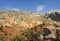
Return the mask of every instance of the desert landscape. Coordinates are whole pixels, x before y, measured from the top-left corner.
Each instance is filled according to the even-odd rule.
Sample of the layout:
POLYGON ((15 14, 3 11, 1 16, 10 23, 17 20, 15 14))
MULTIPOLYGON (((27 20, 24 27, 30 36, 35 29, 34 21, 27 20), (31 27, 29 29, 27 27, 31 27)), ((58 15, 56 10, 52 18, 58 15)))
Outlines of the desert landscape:
POLYGON ((60 41, 60 0, 0 0, 0 41, 60 41))
POLYGON ((13 11, 9 10, 11 11, 0 11, 0 41, 60 41, 60 22, 59 24, 60 20, 59 18, 60 16, 60 11, 59 10, 55 11, 51 11, 47 13, 41 14, 43 13, 38 14, 40 13, 26 11, 13 11), (58 18, 58 19, 57 20, 57 18, 58 18))

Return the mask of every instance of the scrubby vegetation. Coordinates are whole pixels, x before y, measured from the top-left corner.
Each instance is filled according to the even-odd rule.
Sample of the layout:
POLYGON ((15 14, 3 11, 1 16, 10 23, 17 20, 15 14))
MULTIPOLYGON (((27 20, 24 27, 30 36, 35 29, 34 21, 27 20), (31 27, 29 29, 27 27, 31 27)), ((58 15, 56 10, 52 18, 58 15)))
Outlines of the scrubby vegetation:
POLYGON ((50 41, 48 40, 53 41, 59 41, 60 39, 60 26, 54 21, 49 18, 46 18, 46 16, 38 14, 34 14, 29 12, 24 12, 10 11, 4 11, 6 12, 2 11, 0 13, 0 41, 50 41), (58 28, 59 28, 59 29, 58 30, 58 28))

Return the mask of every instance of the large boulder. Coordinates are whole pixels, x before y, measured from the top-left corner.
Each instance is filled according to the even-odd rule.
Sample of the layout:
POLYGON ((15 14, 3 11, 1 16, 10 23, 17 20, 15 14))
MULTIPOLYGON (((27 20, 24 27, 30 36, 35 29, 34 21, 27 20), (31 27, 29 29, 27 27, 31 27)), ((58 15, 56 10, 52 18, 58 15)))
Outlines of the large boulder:
POLYGON ((44 38, 52 38, 56 39, 56 30, 54 26, 52 25, 48 25, 50 26, 46 26, 44 29, 44 38))
POLYGON ((60 21, 60 12, 54 11, 56 12, 52 11, 54 12, 48 13, 48 18, 50 18, 55 21, 60 21))

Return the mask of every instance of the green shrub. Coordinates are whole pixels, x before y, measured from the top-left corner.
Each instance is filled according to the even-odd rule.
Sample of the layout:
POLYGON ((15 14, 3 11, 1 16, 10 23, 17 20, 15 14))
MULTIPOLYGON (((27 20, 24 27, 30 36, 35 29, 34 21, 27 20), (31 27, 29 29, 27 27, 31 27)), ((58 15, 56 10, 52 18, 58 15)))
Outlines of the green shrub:
POLYGON ((8 41, 6 37, 2 36, 1 38, 0 36, 0 41, 8 41))
POLYGON ((3 31, 2 28, 4 26, 0 25, 0 31, 3 31))
POLYGON ((60 39, 60 30, 57 29, 56 31, 57 33, 57 39, 60 39))
POLYGON ((22 35, 20 36, 21 35, 16 35, 13 40, 14 41, 24 41, 24 37, 22 35))
POLYGON ((43 25, 47 24, 46 23, 46 20, 43 20, 43 25))

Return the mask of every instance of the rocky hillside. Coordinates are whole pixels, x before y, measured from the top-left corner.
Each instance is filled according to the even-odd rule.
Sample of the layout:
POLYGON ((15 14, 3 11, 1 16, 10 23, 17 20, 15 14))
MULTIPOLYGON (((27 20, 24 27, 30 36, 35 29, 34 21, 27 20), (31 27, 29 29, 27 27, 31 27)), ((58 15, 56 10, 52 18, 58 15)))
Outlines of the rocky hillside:
POLYGON ((59 16, 60 18, 60 11, 53 11, 49 13, 48 16, 50 18, 55 21, 60 21, 59 16))
POLYGON ((49 18, 54 21, 59 25, 60 25, 60 10, 52 10, 54 11, 50 11, 47 13, 45 15, 46 18, 49 18))
MULTIPOLYGON (((25 11, 0 11, 0 41, 59 41, 60 39, 60 26, 56 24, 58 23, 55 21, 53 21, 58 19, 51 19, 56 17, 57 18, 55 14, 55 13, 57 13, 57 14, 59 17, 60 15, 56 12, 54 13, 53 13, 52 17, 51 14, 47 14, 45 15, 42 13, 33 12, 25 11)), ((60 19, 59 18, 59 20, 60 20, 60 19)))

